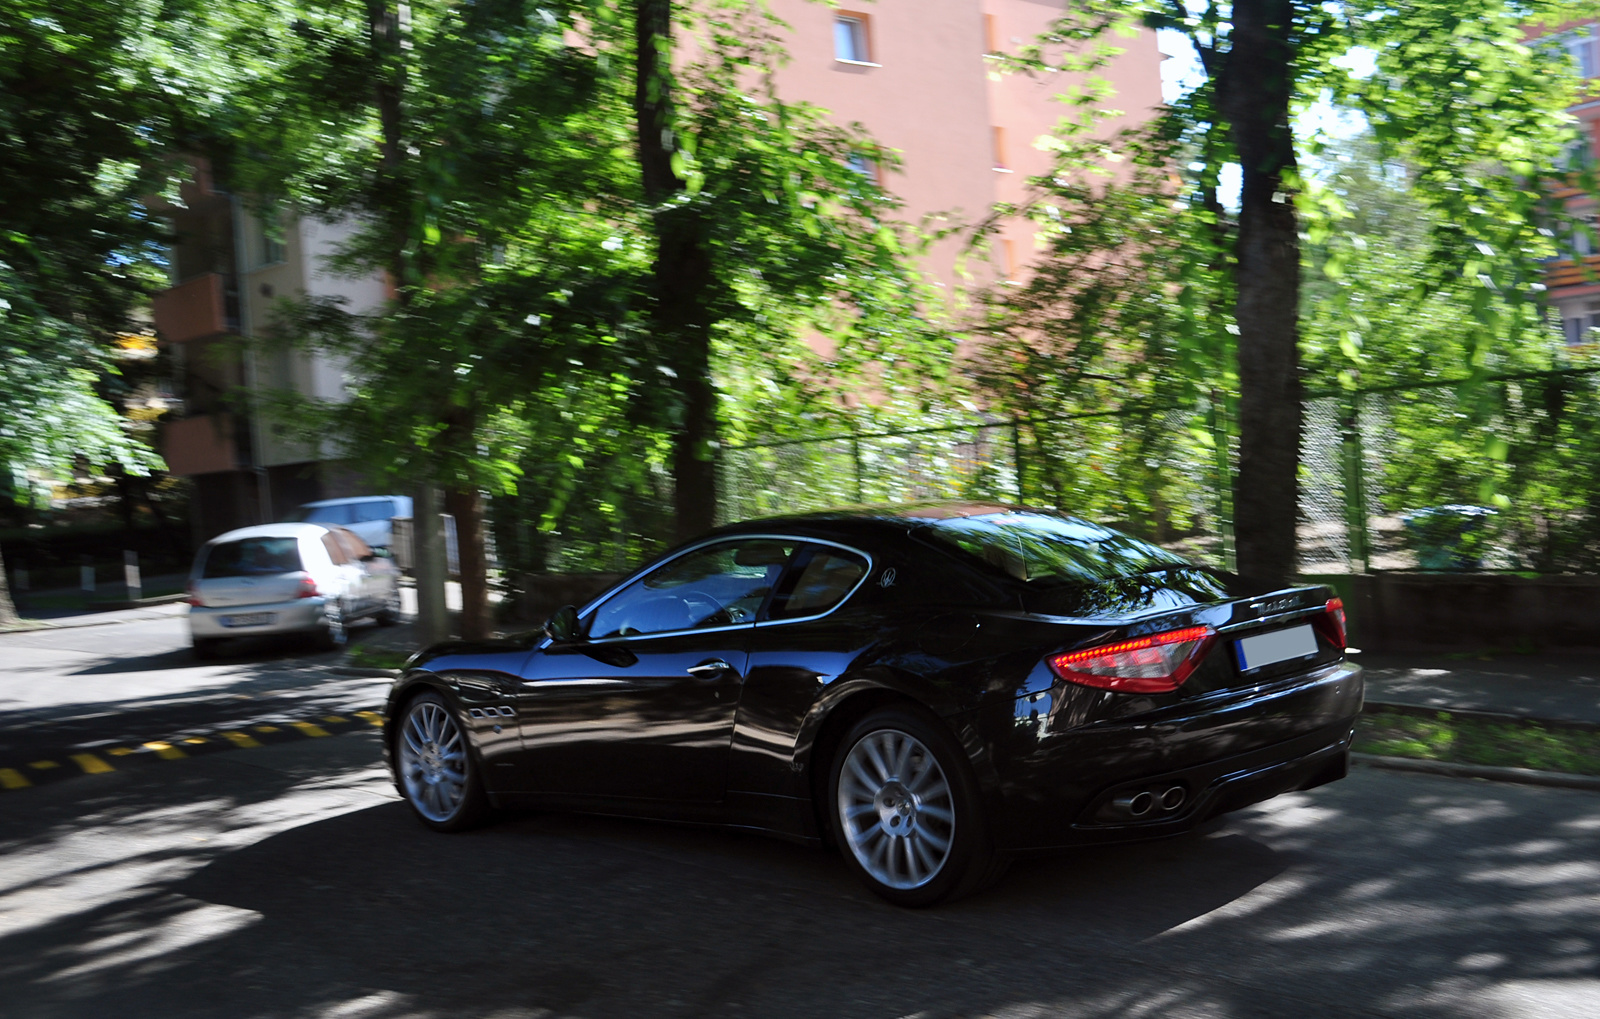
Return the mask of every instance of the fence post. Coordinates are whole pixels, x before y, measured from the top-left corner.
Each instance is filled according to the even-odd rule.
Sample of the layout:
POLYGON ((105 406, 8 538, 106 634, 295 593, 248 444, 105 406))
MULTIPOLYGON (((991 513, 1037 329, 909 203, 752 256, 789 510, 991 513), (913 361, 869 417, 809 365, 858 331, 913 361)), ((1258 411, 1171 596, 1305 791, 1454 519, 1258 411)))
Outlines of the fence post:
POLYGON ((1341 443, 1343 452, 1344 494, 1348 544, 1350 551, 1350 568, 1353 573, 1363 573, 1369 570, 1369 543, 1368 520, 1364 481, 1364 457, 1360 425, 1361 395, 1358 390, 1350 393, 1345 403, 1341 424, 1341 443))
POLYGON ((1011 424, 1011 434, 1016 482, 1017 500, 1020 505, 1026 505, 1027 501, 1024 477, 1024 464, 1020 432, 1020 422, 1014 417, 1011 424))
POLYGON ((855 501, 858 505, 864 503, 863 469, 860 448, 859 437, 852 433, 851 440, 851 448, 854 472, 855 490, 855 501))
POLYGON ((1220 543, 1224 570, 1235 572, 1237 567, 1233 519, 1230 421, 1228 411, 1228 396, 1220 390, 1213 390, 1211 395, 1212 417, 1212 432, 1217 474, 1216 508, 1220 543))

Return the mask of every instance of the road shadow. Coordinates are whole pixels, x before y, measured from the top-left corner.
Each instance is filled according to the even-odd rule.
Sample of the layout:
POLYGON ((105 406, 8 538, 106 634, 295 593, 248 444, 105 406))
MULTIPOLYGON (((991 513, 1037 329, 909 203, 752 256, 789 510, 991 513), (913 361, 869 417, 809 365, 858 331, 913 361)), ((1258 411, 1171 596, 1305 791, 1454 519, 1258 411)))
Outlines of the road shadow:
POLYGON ((218 858, 188 877, 0 941, 0 984, 16 989, 27 1016, 142 1015, 405 1016, 732 1016, 1221 1015, 1563 1016, 1560 995, 1594 993, 1600 801, 1559 790, 1516 790, 1361 772, 1357 781, 1291 797, 1211 831, 1156 843, 1075 852, 1018 865, 996 890, 928 912, 894 909, 862 891, 832 855, 737 833, 558 815, 519 816, 462 836, 423 831, 399 802, 296 827, 218 858), (1494 995, 1509 986, 1523 999, 1556 1004, 1532 1013, 1494 995))

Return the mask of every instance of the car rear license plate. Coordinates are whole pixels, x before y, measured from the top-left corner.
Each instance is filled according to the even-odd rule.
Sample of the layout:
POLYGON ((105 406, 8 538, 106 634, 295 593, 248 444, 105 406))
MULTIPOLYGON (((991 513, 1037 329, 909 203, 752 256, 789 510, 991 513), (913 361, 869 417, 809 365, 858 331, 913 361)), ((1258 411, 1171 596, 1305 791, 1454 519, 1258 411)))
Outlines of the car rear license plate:
POLYGON ((1284 661, 1315 656, 1318 650, 1315 634, 1311 625, 1301 625, 1235 640, 1235 649, 1241 671, 1247 672, 1284 661))
POLYGON ((220 617, 220 621, 222 626, 231 628, 266 625, 274 623, 276 618, 275 613, 247 613, 220 617))

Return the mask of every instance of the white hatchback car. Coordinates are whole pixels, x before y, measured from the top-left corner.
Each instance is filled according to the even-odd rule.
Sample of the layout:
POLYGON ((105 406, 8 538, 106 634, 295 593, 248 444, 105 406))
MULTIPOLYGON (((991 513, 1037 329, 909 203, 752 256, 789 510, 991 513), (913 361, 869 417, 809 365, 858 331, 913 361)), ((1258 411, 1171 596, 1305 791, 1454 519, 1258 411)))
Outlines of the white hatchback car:
POLYGON ((235 637, 293 633, 314 633, 325 648, 344 646, 350 621, 371 616, 384 626, 395 622, 400 612, 399 570, 386 554, 377 552, 348 529, 310 523, 275 523, 236 529, 210 540, 198 551, 188 586, 189 622, 193 651, 197 658, 212 658, 223 640, 235 637))

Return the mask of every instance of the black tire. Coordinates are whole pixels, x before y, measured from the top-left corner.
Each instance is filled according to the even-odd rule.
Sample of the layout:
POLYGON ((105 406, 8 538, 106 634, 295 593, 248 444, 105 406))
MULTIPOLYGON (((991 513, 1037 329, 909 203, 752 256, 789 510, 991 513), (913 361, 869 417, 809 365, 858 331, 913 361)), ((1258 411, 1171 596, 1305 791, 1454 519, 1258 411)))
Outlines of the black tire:
POLYGON ((444 832, 462 831, 480 825, 491 813, 480 774, 458 714, 440 694, 428 690, 407 701, 394 728, 392 750, 398 790, 419 821, 433 830, 444 832), (437 753, 435 749, 449 750, 449 735, 437 737, 441 721, 459 741, 459 757, 447 761, 448 754, 437 753), (450 787, 459 785, 459 796, 450 796, 450 787))
POLYGON ((398 583, 396 583, 391 594, 385 601, 382 608, 375 614, 375 619, 378 625, 386 627, 392 626, 398 622, 401 610, 401 597, 398 583))
POLYGON ((192 638, 191 653, 196 660, 205 661, 213 660, 219 656, 222 640, 215 638, 192 638))
POLYGON ((318 638, 318 644, 325 650, 341 650, 348 645, 348 629, 350 618, 341 599, 332 599, 324 607, 325 617, 318 638))
POLYGON ((853 726, 840 743, 830 767, 826 816, 846 865, 874 893, 896 905, 918 909, 971 894, 994 881, 1005 864, 992 849, 977 781, 964 751, 943 724, 909 707, 890 707, 872 712, 853 726), (874 768, 870 754, 906 747, 897 766, 885 770, 874 768), (853 769, 847 782, 844 771, 855 753, 855 765, 866 765, 865 773, 853 769), (934 865, 927 860, 941 852, 945 855, 934 865), (903 864, 894 863, 897 853, 903 854, 903 864), (930 756, 937 769, 926 767, 930 756), (864 794, 876 792, 869 802, 864 794))

